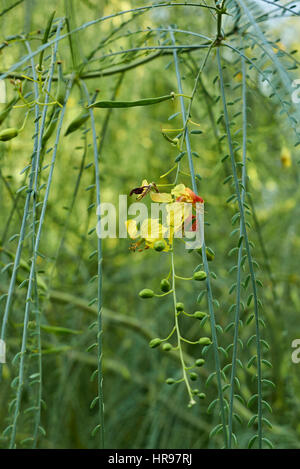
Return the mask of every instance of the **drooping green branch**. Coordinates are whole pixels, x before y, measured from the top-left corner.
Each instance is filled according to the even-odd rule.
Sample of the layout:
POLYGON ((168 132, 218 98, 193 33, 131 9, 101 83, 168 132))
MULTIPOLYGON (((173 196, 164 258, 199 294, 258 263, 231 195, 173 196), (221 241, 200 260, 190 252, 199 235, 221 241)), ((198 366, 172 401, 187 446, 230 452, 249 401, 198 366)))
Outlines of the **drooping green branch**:
POLYGON ((256 334, 256 342, 257 346, 256 349, 257 357, 256 355, 257 367, 257 389, 258 411, 257 424, 258 422, 258 433, 257 435, 259 448, 262 448, 263 439, 262 428, 263 421, 262 410, 262 392, 261 349, 260 326, 259 304, 258 302, 256 278, 254 268, 247 231, 245 218, 243 201, 241 196, 237 173, 231 134, 229 118, 227 108, 227 103, 225 95, 224 82, 220 54, 220 50, 218 47, 217 52, 218 65, 220 81, 221 94, 223 105, 227 136, 230 156, 237 200, 239 209, 242 232, 246 250, 251 278, 254 306, 256 334))

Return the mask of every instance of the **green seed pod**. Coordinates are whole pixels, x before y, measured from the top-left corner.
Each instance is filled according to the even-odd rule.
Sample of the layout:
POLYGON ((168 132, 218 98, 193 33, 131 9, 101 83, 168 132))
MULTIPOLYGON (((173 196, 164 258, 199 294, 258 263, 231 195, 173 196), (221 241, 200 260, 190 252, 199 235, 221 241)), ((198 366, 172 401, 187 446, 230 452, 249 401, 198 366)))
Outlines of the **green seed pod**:
POLYGON ((202 281, 206 279, 207 277, 206 273, 203 271, 198 271, 194 273, 193 278, 194 280, 198 281, 202 281))
POLYGON ((159 252, 163 251, 166 247, 166 244, 164 240, 159 240, 154 243, 154 250, 158 251, 159 252))
POLYGON ((200 389, 194 388, 196 389, 192 389, 192 394, 197 395, 198 395, 200 391, 198 390, 200 389))
POLYGON ((160 283, 160 287, 161 291, 166 292, 170 291, 171 287, 170 282, 166 279, 162 279, 160 283))
POLYGON ((196 381, 198 377, 199 376, 195 373, 194 372, 190 373, 190 378, 192 381, 196 381))
MULTIPOLYGON (((53 11, 50 16, 47 23, 44 33, 42 44, 46 44, 48 40, 55 14, 55 11, 53 11)), ((45 50, 43 49, 40 54, 39 58, 38 69, 41 71, 43 67, 43 59, 45 50)))
POLYGON ((58 121, 57 118, 53 117, 50 122, 42 138, 42 146, 44 147, 48 140, 49 140, 55 129, 58 121))
POLYGON ((154 292, 150 289, 144 289, 139 292, 139 296, 144 299, 151 298, 154 296, 154 292))
POLYGON ((169 378, 167 379, 166 380, 166 384, 171 385, 175 383, 175 380, 173 378, 169 378))
POLYGON ((195 365, 198 367, 200 367, 204 365, 205 361, 204 359, 200 358, 196 360, 195 365))
POLYGON ((10 140, 14 138, 19 135, 19 130, 16 128, 8 128, 0 132, 0 141, 6 141, 10 140))
POLYGON ((165 343, 162 348, 163 348, 164 351, 170 351, 172 349, 172 345, 169 343, 165 343))
POLYGON ((196 311, 193 316, 198 319, 200 320, 204 318, 207 314, 205 312, 197 311, 196 311))
POLYGON ((7 107, 0 113, 0 126, 2 123, 6 118, 10 112, 11 108, 7 107))
POLYGON ((205 399, 206 397, 205 393, 199 393, 198 395, 199 399, 205 399))
POLYGON ((184 304, 180 302, 179 302, 177 303, 176 304, 176 310, 179 311, 184 311, 184 304))
POLYGON ((13 107, 17 102, 19 98, 20 97, 16 97, 12 99, 7 105, 0 113, 0 125, 2 124, 13 108, 13 107))
POLYGON ((174 92, 169 95, 152 98, 148 98, 135 101, 114 101, 110 100, 104 101, 103 100, 95 102, 86 107, 89 108, 126 108, 133 107, 150 105, 155 104, 174 98, 174 92))
POLYGON ((56 97, 56 101, 62 105, 64 105, 65 98, 67 86, 64 80, 62 79, 61 78, 58 82, 58 85, 56 97))
POLYGON ((70 124, 67 129, 65 133, 65 137, 66 136, 70 134, 78 129, 86 122, 89 117, 89 113, 87 112, 83 114, 81 114, 74 119, 70 124))
POLYGON ((63 86, 60 86, 58 90, 57 96, 56 97, 56 101, 62 106, 64 105, 66 89, 66 85, 63 89, 63 86))
POLYGON ((162 342, 162 340, 158 338, 153 338, 155 339, 152 339, 149 343, 150 348, 155 348, 159 346, 160 346, 160 345, 162 342))
POLYGON ((210 338, 206 337, 203 337, 199 339, 199 344, 204 345, 210 345, 212 343, 210 338))

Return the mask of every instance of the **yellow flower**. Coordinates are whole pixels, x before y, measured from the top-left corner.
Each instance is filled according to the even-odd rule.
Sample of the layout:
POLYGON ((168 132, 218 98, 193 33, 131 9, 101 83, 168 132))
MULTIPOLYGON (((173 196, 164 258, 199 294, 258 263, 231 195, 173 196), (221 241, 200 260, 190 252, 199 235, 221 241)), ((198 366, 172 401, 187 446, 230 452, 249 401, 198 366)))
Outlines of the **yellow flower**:
MULTIPOLYGON (((181 237, 185 230, 190 231, 199 231, 197 219, 199 214, 204 215, 204 200, 183 184, 179 184, 174 187, 170 193, 160 193, 154 183, 149 184, 147 180, 144 180, 141 187, 133 189, 130 194, 138 194, 138 200, 149 193, 153 202, 164 203, 167 213, 161 224, 158 219, 145 219, 142 223, 139 231, 135 220, 127 220, 126 227, 130 237, 138 241, 130 247, 133 251, 137 249, 142 250, 142 244, 145 249, 151 248, 155 249, 154 244, 158 241, 162 241, 164 237, 169 241, 165 243, 165 248, 160 250, 167 251, 172 248, 174 237, 178 236, 181 237)), ((203 232, 203 217, 201 217, 200 226, 203 232)))
MULTIPOLYGON (((145 249, 153 248, 156 241, 164 240, 164 236, 168 229, 161 225, 157 219, 148 218, 143 221, 141 225, 140 232, 138 231, 136 220, 128 220, 125 222, 129 236, 133 239, 138 239, 139 241, 135 246, 140 248, 143 243, 145 243, 145 249)), ((165 249, 162 251, 168 251, 171 247, 166 243, 165 249)))
POLYGON ((165 203, 173 203, 174 199, 178 202, 197 203, 195 202, 204 203, 203 199, 197 195, 190 189, 183 184, 179 184, 174 187, 170 193, 151 193, 151 197, 152 201, 156 202, 165 203))
POLYGON ((171 191, 172 195, 174 195, 176 199, 176 201, 181 202, 195 203, 199 202, 200 203, 204 203, 204 200, 199 196, 195 194, 192 190, 188 188, 183 184, 179 184, 171 191))

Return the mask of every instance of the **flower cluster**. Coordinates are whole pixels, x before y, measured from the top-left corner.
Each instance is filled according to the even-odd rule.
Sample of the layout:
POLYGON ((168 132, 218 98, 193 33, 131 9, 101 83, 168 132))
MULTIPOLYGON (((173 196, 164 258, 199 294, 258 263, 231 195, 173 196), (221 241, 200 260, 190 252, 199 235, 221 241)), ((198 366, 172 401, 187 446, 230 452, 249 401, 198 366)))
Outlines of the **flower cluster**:
POLYGON ((204 204, 204 200, 183 184, 176 185, 169 193, 163 193, 159 191, 155 183, 148 183, 147 180, 143 180, 142 185, 132 190, 130 195, 137 194, 137 201, 149 194, 153 203, 165 204, 166 214, 165 218, 161 224, 158 218, 148 218, 143 221, 139 230, 136 220, 132 219, 126 221, 126 226, 130 237, 136 241, 131 247, 132 250, 141 250, 151 248, 160 251, 169 251, 173 246, 174 237, 181 237, 187 232, 197 232, 200 228, 198 221, 203 226, 204 204))

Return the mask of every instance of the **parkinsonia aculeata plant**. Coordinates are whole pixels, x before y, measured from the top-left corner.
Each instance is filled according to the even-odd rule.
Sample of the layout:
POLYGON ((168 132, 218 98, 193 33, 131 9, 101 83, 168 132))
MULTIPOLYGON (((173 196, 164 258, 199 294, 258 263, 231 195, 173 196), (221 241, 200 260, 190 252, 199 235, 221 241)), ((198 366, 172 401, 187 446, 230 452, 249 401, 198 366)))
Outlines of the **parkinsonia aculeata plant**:
MULTIPOLYGON (((170 144, 170 153, 176 151, 173 164, 162 167, 161 183, 149 183, 145 178, 141 185, 131 190, 140 198, 150 196, 154 202, 165 202, 170 210, 171 231, 167 239, 163 235, 164 227, 158 222, 154 226, 156 236, 147 236, 150 219, 144 222, 144 234, 137 238, 137 227, 134 220, 127 220, 128 234, 133 238, 132 251, 153 250, 153 254, 166 262, 166 273, 160 284, 160 293, 145 287, 138 295, 143 299, 170 300, 171 328, 166 337, 151 338, 149 345, 177 358, 179 370, 164 380, 171 386, 182 385, 186 390, 188 407, 206 399, 206 388, 216 394, 206 409, 213 416, 210 437, 225 448, 239 447, 238 430, 246 414, 251 432, 248 447, 273 446, 265 432, 272 432, 272 425, 265 414, 272 410, 266 396, 274 385, 269 375, 272 365, 263 355, 269 346, 263 335, 265 325, 259 290, 262 284, 259 279, 251 227, 253 201, 246 169, 251 162, 248 153, 248 86, 255 72, 270 88, 270 95, 280 106, 297 135, 298 116, 287 97, 292 89, 292 78, 289 72, 299 65, 292 55, 267 38, 260 25, 266 18, 287 15, 299 16, 297 9, 269 1, 215 0, 214 4, 186 2, 162 2, 104 16, 77 26, 73 25, 71 3, 66 1, 65 17, 60 18, 52 12, 40 39, 40 46, 33 48, 33 32, 5 38, 1 50, 16 43, 24 47, 25 54, 6 71, 1 72, 0 79, 11 79, 14 97, 0 114, 0 124, 5 124, 16 109, 24 113, 22 127, 8 127, 0 132, 3 151, 24 132, 31 121, 34 125, 33 148, 29 162, 22 172, 23 182, 16 195, 6 186, 13 203, 0 246, 2 273, 8 286, 1 298, 1 340, 9 342, 7 335, 9 320, 14 319, 13 302, 24 290, 21 348, 12 360, 14 376, 11 383, 13 397, 9 404, 8 424, 2 434, 9 447, 24 446, 38 447, 41 438, 47 438, 47 430, 41 423, 45 403, 43 397, 43 343, 40 328, 47 327, 51 331, 45 312, 51 289, 54 266, 46 283, 40 274, 37 261, 44 256, 40 248, 57 159, 64 137, 78 133, 84 143, 82 161, 54 263, 62 251, 71 216, 84 174, 88 174, 91 184, 86 188, 89 198, 86 228, 90 237, 96 237, 95 227, 88 231, 93 213, 101 203, 101 155, 112 112, 135 112, 135 107, 178 105, 178 112, 168 118, 169 123, 176 119, 181 122, 173 128, 162 128, 162 135, 170 144), (224 330, 219 323, 224 321, 224 312, 214 293, 217 276, 209 267, 215 256, 214 251, 205 244, 209 239, 209 232, 200 249, 186 251, 187 265, 191 265, 193 254, 199 259, 187 278, 179 275, 176 261, 183 239, 177 240, 175 235, 187 220, 172 218, 172 209, 180 202, 190 203, 194 211, 189 220, 193 232, 204 226, 204 201, 210 206, 206 197, 207 182, 201 174, 202 129, 199 108, 207 109, 207 118, 216 140, 216 162, 222 162, 226 184, 230 191, 226 214, 232 213, 232 225, 240 224, 229 235, 238 239, 229 254, 237 259, 228 274, 236 277, 229 291, 230 319, 224 330), (168 68, 173 71, 172 90, 161 96, 118 99, 117 95, 126 72, 169 56, 168 68), (198 15, 208 15, 213 23, 213 34, 203 34, 168 24, 158 27, 141 28, 132 32, 124 29, 158 9, 193 11, 198 15), (78 38, 95 25, 105 24, 119 17, 122 21, 98 41, 83 60, 78 50, 78 38), (82 111, 67 126, 64 135, 62 131, 69 96, 78 87, 82 111), (97 101, 98 91, 90 91, 88 84, 90 79, 102 79, 101 89, 105 89, 105 80, 114 75, 119 76, 111 98, 103 92, 97 101), (189 281, 195 290, 195 311, 186 310, 184 295, 177 288, 189 281), (7 238, 13 216, 20 213, 23 192, 25 196, 18 232, 7 238), (67 39, 71 60, 67 70, 60 49, 63 39, 67 39), (251 375, 254 393, 246 394, 239 376, 251 375), (22 409, 24 387, 30 390, 30 406, 22 409), (186 72, 194 79, 192 89, 182 89, 186 72), (244 364, 240 354, 245 336, 249 359, 244 364), (193 337, 185 337, 186 325, 194 321, 193 337), (267 14, 258 7, 257 3, 267 3, 274 8, 267 14), (15 252, 11 252, 7 244, 17 241, 15 252), (125 48, 119 41, 129 39, 131 47, 125 48), (210 324, 210 337, 200 332, 210 324), (93 159, 88 163, 90 146, 93 150, 93 159), (98 119, 99 114, 105 115, 100 128, 98 119), (169 184, 167 179, 173 175, 175 179, 169 184), (213 357, 213 370, 210 364, 209 356, 213 357), (199 293, 196 285, 204 285, 199 293), (192 357, 186 351, 195 350, 192 357), (255 52, 249 53, 249 44, 255 52), (197 380, 202 384, 194 387, 197 380)), ((102 241, 98 237, 88 259, 97 263, 97 274, 90 279, 96 293, 87 308, 96 307, 97 320, 91 325, 89 334, 95 332, 96 338, 88 350, 96 355, 97 366, 92 376, 97 382, 96 396, 90 405, 91 409, 98 407, 97 420, 91 435, 100 437, 98 447, 105 447, 103 372, 103 296, 102 292, 103 266, 102 241)), ((8 14, 15 5, 0 14, 8 14)))

